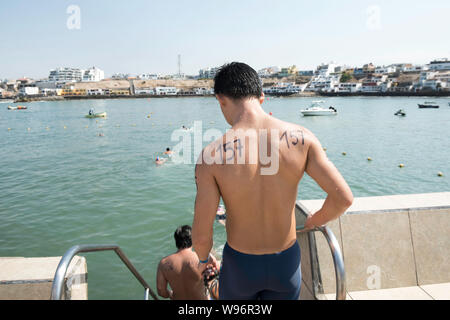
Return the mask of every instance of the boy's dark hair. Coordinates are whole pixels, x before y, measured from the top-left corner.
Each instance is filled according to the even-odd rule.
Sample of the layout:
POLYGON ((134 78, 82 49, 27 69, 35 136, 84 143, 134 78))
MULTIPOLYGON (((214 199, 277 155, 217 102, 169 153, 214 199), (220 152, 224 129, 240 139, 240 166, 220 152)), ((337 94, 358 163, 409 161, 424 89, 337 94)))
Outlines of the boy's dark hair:
POLYGON ((177 249, 181 249, 188 248, 192 246, 192 237, 191 239, 192 230, 190 226, 188 225, 184 225, 177 228, 174 234, 177 249))
POLYGON ((256 71, 245 63, 235 62, 230 63, 222 66, 215 76, 214 81, 214 94, 223 94, 223 95, 233 99, 239 99, 252 97, 259 98, 262 94, 262 83, 256 71))

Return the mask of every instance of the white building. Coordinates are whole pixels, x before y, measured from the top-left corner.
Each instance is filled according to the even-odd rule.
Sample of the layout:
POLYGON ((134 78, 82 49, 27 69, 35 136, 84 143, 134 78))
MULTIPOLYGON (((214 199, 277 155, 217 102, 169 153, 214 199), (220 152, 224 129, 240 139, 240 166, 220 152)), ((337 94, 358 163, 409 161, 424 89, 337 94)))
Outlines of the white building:
POLYGON ((155 93, 155 89, 151 88, 135 88, 135 94, 138 95, 154 95, 155 93))
POLYGON ((304 91, 307 85, 307 84, 296 85, 295 83, 286 83, 280 82, 275 85, 268 87, 263 88, 263 92, 266 94, 281 95, 287 94, 287 95, 299 93, 304 91))
POLYGON ((280 72, 280 68, 277 66, 273 66, 271 67, 267 67, 260 70, 258 72, 259 77, 265 78, 263 77, 269 77, 279 72, 280 72))
POLYGON ((418 83, 418 88, 420 89, 424 89, 439 90, 446 89, 450 88, 449 84, 450 80, 450 71, 446 71, 444 72, 422 72, 420 75, 418 83))
POLYGON ((155 90, 155 94, 158 95, 176 95, 178 93, 178 89, 174 87, 156 87, 155 90))
POLYGON ((203 87, 201 88, 194 88, 193 90, 196 95, 210 95, 214 94, 214 89, 212 88, 207 88, 203 87))
POLYGON ((111 78, 114 80, 125 80, 129 78, 130 76, 130 74, 116 73, 117 74, 113 74, 111 78))
POLYGON ((39 88, 35 86, 24 86, 19 89, 19 94, 22 95, 27 96, 38 95, 39 93, 39 88))
POLYGON ((322 64, 317 67, 316 72, 317 75, 325 76, 329 76, 332 73, 336 72, 338 65, 334 63, 330 63, 328 64, 322 64))
POLYGON ((100 89, 88 89, 87 91, 87 95, 92 96, 104 95, 105 94, 104 90, 100 89))
POLYGON ((199 72, 199 78, 202 79, 213 79, 220 68, 218 67, 214 67, 216 68, 210 68, 200 69, 199 72))
POLYGON ((337 88, 337 92, 344 93, 355 93, 360 91, 361 89, 362 84, 357 82, 347 82, 345 83, 339 83, 338 87, 337 88))
POLYGON ((142 74, 138 75, 138 77, 140 80, 156 80, 162 77, 160 76, 162 75, 156 74, 142 74))
POLYGON ((75 68, 58 68, 50 71, 49 76, 49 81, 60 82, 75 82, 82 81, 83 77, 84 70, 75 68))
POLYGON ((450 70, 450 62, 448 59, 444 58, 444 59, 435 60, 430 62, 428 65, 429 70, 432 71, 441 71, 450 70))
POLYGON ((406 73, 409 72, 420 72, 428 69, 428 66, 425 66, 418 65, 414 66, 406 66, 402 67, 401 71, 406 73))
POLYGON ((329 71, 323 71, 323 74, 321 74, 313 78, 308 85, 308 86, 305 91, 315 91, 334 92, 336 91, 338 86, 340 82, 340 76, 338 75, 324 75, 329 71))
POLYGON ((63 89, 55 88, 44 88, 40 89, 40 94, 42 94, 44 96, 53 96, 60 95, 62 90, 63 89))
POLYGON ((85 82, 97 82, 102 80, 105 78, 104 73, 104 71, 96 67, 92 67, 92 68, 85 70, 83 74, 83 78, 82 81, 85 82))
POLYGON ((379 66, 375 68, 375 74, 391 74, 396 72, 396 67, 394 66, 379 66))
POLYGON ((373 76, 363 81, 361 88, 361 92, 366 93, 382 92, 383 90, 387 90, 387 87, 385 83, 387 79, 387 75, 383 75, 381 76, 373 76))

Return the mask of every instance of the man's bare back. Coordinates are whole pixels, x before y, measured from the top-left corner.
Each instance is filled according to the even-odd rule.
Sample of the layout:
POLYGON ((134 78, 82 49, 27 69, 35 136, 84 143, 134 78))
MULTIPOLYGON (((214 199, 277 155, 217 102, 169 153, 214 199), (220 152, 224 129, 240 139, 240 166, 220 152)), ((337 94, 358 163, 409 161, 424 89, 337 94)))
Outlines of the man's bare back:
POLYGON ((158 267, 158 291, 164 290, 160 284, 169 283, 173 293, 169 298, 176 300, 203 300, 208 299, 204 293, 204 287, 202 279, 197 267, 198 263, 198 258, 191 248, 187 248, 166 257, 162 259, 158 267))
POLYGON ((211 164, 208 169, 215 180, 227 209, 227 241, 231 247, 243 253, 260 254, 279 252, 289 248, 296 240, 296 234, 294 208, 297 195, 297 186, 305 170, 308 149, 312 139, 310 132, 301 126, 285 122, 269 116, 263 116, 249 127, 243 125, 234 127, 220 139, 212 143, 205 149, 205 153, 210 153, 213 157, 222 144, 226 150, 223 154, 229 164, 211 164), (261 167, 269 167, 263 165, 258 161, 252 164, 250 160, 252 152, 259 153, 258 147, 264 137, 267 131, 268 150, 271 150, 271 134, 277 135, 279 158, 278 170, 275 174, 261 175, 261 167), (241 128, 248 136, 254 131, 256 139, 247 138, 243 135, 235 134, 241 128), (245 163, 237 165, 237 159, 240 152, 245 154, 245 163), (229 163, 234 156, 234 164, 229 163))

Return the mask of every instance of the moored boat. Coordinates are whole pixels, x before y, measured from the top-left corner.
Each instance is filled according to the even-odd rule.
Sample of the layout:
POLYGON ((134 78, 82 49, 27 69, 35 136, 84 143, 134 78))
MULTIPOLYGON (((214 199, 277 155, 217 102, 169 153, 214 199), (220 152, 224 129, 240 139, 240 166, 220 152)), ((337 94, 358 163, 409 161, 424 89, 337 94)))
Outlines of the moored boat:
POLYGON ((439 105, 438 104, 434 102, 428 101, 429 102, 425 102, 422 104, 418 104, 418 107, 421 108, 439 108, 439 105))
POLYGON ((8 106, 7 109, 10 110, 26 110, 27 108, 28 107, 24 106, 18 105, 20 106, 8 106))
POLYGON ((102 112, 102 113, 89 114, 84 117, 88 118, 104 118, 108 115, 107 114, 106 112, 102 112))
POLYGON ((337 115, 337 110, 333 107, 331 106, 327 109, 320 105, 324 102, 322 101, 313 101, 310 107, 307 108, 300 111, 301 112, 303 116, 320 116, 337 115))

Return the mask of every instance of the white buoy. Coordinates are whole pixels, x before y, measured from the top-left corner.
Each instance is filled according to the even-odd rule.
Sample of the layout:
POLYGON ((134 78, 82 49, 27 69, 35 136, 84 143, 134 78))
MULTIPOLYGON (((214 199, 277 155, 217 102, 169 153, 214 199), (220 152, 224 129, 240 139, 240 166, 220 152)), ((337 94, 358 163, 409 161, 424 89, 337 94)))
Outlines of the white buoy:
POLYGON ((398 165, 400 166, 398 167, 403 168, 404 166, 404 164, 402 163, 398 165))

